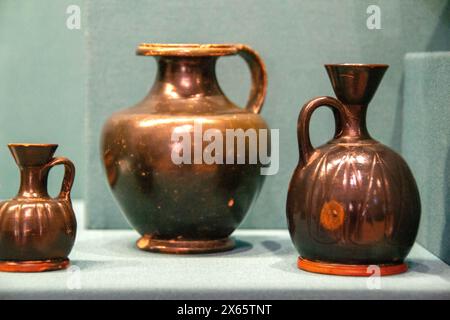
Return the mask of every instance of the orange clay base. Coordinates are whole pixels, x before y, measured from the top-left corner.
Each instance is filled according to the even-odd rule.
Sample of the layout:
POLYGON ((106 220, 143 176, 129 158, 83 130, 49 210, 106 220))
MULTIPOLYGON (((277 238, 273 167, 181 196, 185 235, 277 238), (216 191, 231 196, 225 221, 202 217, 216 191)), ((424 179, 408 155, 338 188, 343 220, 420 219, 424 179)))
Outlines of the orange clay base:
POLYGON ((69 259, 57 259, 53 260, 31 261, 0 261, 0 272, 25 272, 23 273, 32 272, 40 272, 58 270, 66 269, 70 264, 69 259))
MULTIPOLYGON (((374 275, 374 270, 370 269, 371 265, 355 265, 337 264, 324 262, 314 261, 309 260, 299 257, 297 263, 298 268, 309 272, 333 275, 346 276, 353 276, 368 277, 374 275)), ((398 264, 394 264, 378 265, 380 269, 380 275, 385 276, 399 274, 407 271, 408 268, 406 263, 402 263, 398 264)))
POLYGON ((137 247, 142 250, 155 252, 177 254, 185 254, 208 253, 227 251, 233 249, 235 245, 234 239, 227 238, 212 240, 197 241, 181 240, 169 240, 153 239, 149 236, 142 236, 136 243, 137 247))

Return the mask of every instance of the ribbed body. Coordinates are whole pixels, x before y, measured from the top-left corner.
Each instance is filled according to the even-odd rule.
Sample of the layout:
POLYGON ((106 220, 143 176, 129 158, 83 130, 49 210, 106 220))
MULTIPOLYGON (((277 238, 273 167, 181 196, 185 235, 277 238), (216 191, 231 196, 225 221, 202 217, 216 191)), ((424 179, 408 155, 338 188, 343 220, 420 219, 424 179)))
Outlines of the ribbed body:
POLYGON ((341 143, 334 141, 317 149, 307 164, 296 169, 292 178, 287 203, 289 229, 293 241, 301 256, 307 259, 337 263, 356 264, 385 264, 402 262, 410 250, 416 238, 420 216, 420 200, 416 184, 410 170, 404 160, 392 150, 378 142, 366 140, 362 143, 341 143))

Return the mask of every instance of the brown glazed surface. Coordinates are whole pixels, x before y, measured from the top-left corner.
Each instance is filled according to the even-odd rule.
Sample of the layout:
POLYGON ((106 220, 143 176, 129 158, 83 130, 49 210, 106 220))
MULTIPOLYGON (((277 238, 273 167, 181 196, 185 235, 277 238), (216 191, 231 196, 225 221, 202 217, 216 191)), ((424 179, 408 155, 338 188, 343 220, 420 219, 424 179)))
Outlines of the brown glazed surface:
POLYGON ((340 65, 325 65, 338 99, 330 97, 320 97, 312 100, 304 105, 299 117, 298 132, 300 160, 291 180, 287 202, 287 216, 291 238, 300 254, 299 266, 307 271, 348 275, 359 275, 369 265, 401 265, 397 268, 381 271, 387 274, 406 271, 402 265, 416 238, 420 216, 420 200, 416 183, 406 162, 394 151, 371 138, 366 127, 366 115, 367 107, 379 84, 388 65, 370 65, 342 64, 340 65), (334 138, 326 144, 314 149, 311 145, 309 137, 309 121, 314 110, 321 106, 329 106, 335 115, 336 129, 334 138), (335 268, 334 272, 325 272, 330 264, 353 265, 347 272, 342 268, 335 268), (361 265, 361 269, 356 271, 355 266, 361 265))
POLYGON ((15 198, 0 203, 0 271, 34 272, 60 269, 68 266, 68 256, 74 244, 76 232, 76 222, 70 199, 70 191, 73 183, 75 171, 73 164, 68 159, 59 157, 53 158, 57 145, 53 144, 10 144, 9 148, 20 170, 21 182, 19 192, 15 198), (65 165, 65 173, 60 194, 55 198, 51 198, 47 192, 47 179, 49 171, 52 167, 60 164, 65 165))
MULTIPOLYGON (((140 44, 136 54, 156 57, 158 69, 153 87, 147 97, 135 106, 115 113, 109 118, 104 126, 101 145, 104 165, 111 190, 128 221, 143 237, 137 243, 139 249, 172 253, 196 253, 229 250, 234 244, 228 237, 240 223, 261 189, 264 177, 260 175, 260 164, 174 164, 171 158, 172 150, 179 145, 171 141, 172 133, 178 131, 190 132, 193 141, 193 121, 201 121, 203 132, 210 128, 222 131, 225 143, 225 130, 239 128, 244 130, 266 128, 266 123, 259 115, 265 97, 267 81, 264 65, 256 52, 244 45, 178 45, 140 44), (223 93, 216 79, 215 66, 218 56, 239 54, 248 62, 251 71, 253 83, 247 107, 243 109, 232 103, 223 93)), ((203 148, 210 143, 203 142, 203 148)), ((224 147, 224 154, 230 151, 224 147)), ((192 147, 192 159, 195 152, 192 147)))

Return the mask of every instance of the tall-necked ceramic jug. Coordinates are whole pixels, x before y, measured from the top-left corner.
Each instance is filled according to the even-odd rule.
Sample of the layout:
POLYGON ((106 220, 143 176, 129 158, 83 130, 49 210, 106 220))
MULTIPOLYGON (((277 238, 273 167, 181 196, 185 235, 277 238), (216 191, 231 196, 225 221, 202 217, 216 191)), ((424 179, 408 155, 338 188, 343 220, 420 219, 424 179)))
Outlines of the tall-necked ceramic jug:
MULTIPOLYGON (((223 143, 228 129, 268 129, 266 124, 259 114, 266 96, 267 79, 264 64, 256 52, 247 46, 230 44, 202 45, 140 44, 137 50, 138 55, 155 56, 158 66, 156 79, 150 92, 141 102, 130 108, 114 113, 104 125, 101 146, 101 152, 109 186, 127 220, 142 236, 137 242, 138 249, 170 253, 199 253, 230 250, 235 244, 229 237, 241 222, 260 191, 264 178, 260 173, 261 163, 232 164, 206 161, 198 157, 198 147, 204 150, 209 142, 205 140, 198 142, 209 129, 224 135, 223 143), (215 71, 216 62, 219 57, 237 54, 244 58, 250 68, 252 79, 251 93, 246 108, 240 108, 225 96, 217 81, 215 71), (192 159, 191 163, 174 161, 172 155, 179 152, 183 141, 172 138, 186 134, 192 139, 192 146, 180 152, 192 159)), ((220 150, 221 158, 234 151, 236 146, 225 144, 220 150)), ((248 140, 245 145, 245 153, 250 153, 248 140)))
POLYGON ((291 180, 287 202, 287 215, 290 235, 300 255, 298 262, 299 268, 313 272, 342 275, 367 276, 374 273, 386 275, 404 272, 407 267, 404 260, 414 243, 418 229, 420 214, 420 202, 418 190, 411 171, 402 157, 370 136, 366 126, 366 114, 368 106, 388 66, 369 64, 339 64, 325 66, 337 98, 320 97, 307 102, 302 108, 298 122, 298 138, 300 153, 300 160, 291 180), (309 126, 312 113, 321 106, 329 106, 334 113, 336 129, 333 140, 317 148, 312 147, 309 136, 309 126))
POLYGON ((53 157, 57 144, 9 144, 8 146, 20 170, 20 186, 18 194, 12 200, 0 202, 0 271, 23 272, 34 272, 64 269, 69 265, 68 256, 74 244, 76 233, 76 221, 71 202, 70 193, 73 184, 75 173, 75 168, 72 162, 66 158, 53 157), (65 172, 60 193, 56 198, 49 196, 47 189, 47 181, 49 170, 56 165, 64 165, 65 172))

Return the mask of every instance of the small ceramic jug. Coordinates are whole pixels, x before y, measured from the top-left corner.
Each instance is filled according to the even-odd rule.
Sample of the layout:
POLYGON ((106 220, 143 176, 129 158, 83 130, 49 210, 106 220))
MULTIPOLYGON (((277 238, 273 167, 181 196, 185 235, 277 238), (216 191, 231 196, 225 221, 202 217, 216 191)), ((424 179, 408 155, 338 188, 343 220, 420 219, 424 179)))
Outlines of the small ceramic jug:
POLYGON ((368 106, 388 66, 376 64, 337 64, 325 66, 337 98, 329 97, 315 98, 304 105, 300 114, 298 124, 298 137, 300 153, 300 160, 290 183, 287 204, 287 215, 291 238, 300 254, 298 265, 303 270, 320 273, 340 275, 369 276, 378 269, 380 275, 389 275, 404 272, 407 268, 404 260, 414 243, 418 229, 420 216, 420 199, 415 180, 407 164, 400 155, 371 137, 366 126, 366 114, 368 106), (333 110, 336 126, 334 138, 320 147, 313 148, 309 136, 309 124, 313 112, 321 106, 327 106, 333 110))
POLYGON ((9 144, 8 146, 20 170, 21 181, 19 191, 15 198, 0 203, 0 271, 19 272, 36 272, 63 269, 69 265, 68 256, 74 244, 76 233, 76 221, 71 202, 70 193, 73 184, 75 173, 75 167, 70 160, 60 157, 52 158, 58 144, 9 144), (47 179, 49 171, 53 166, 61 164, 65 166, 65 172, 60 194, 55 198, 50 197, 47 191, 47 179))

